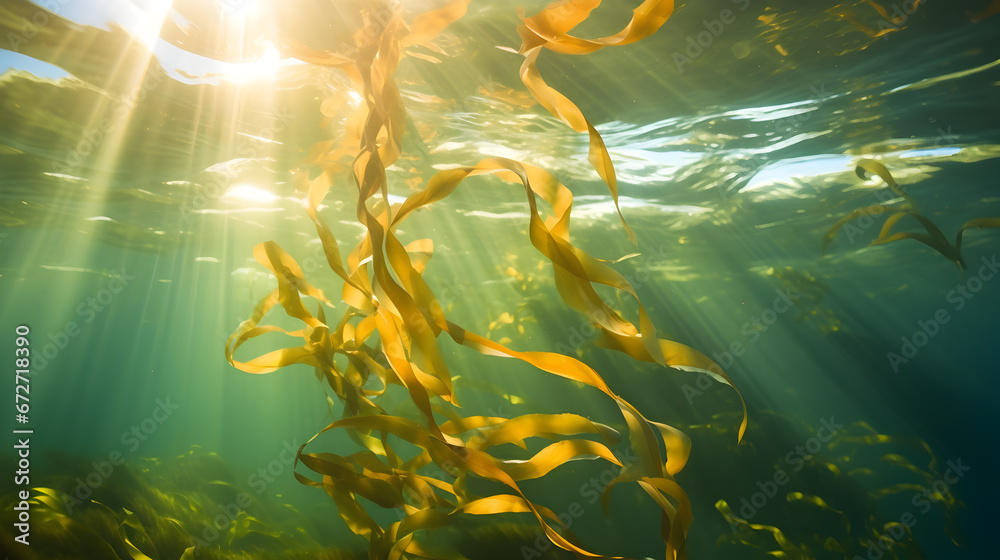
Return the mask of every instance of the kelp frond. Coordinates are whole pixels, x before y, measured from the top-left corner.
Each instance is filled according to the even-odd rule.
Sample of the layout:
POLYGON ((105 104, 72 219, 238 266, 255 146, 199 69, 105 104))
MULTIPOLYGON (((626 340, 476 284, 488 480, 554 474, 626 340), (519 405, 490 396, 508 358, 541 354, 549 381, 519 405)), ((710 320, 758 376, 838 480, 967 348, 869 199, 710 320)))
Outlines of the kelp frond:
POLYGON ((949 241, 939 227, 919 211, 915 200, 903 189, 897 183, 887 168, 881 163, 875 160, 865 158, 858 161, 855 172, 858 177, 867 180, 867 173, 878 175, 895 194, 905 201, 897 205, 878 204, 854 210, 831 227, 824 236, 822 250, 824 256, 830 244, 844 225, 863 216, 875 216, 891 211, 895 211, 883 224, 878 236, 871 244, 875 246, 905 239, 911 239, 927 245, 956 264, 963 270, 968 269, 961 252, 962 234, 967 229, 990 228, 1000 228, 1000 218, 984 218, 972 220, 963 225, 959 230, 954 244, 949 241), (892 230, 899 221, 907 216, 914 217, 921 225, 927 233, 902 232, 892 233, 892 230))
POLYGON ((889 217, 884 224, 877 239, 873 241, 871 245, 877 245, 905 239, 912 239, 922 243, 932 248, 959 266, 963 271, 967 267, 957 247, 951 244, 940 229, 929 219, 914 210, 909 210, 896 213, 889 217), (908 232, 891 233, 892 229, 898 221, 907 216, 912 216, 923 226, 927 234, 908 232))
MULTIPOLYGON (((452 322, 423 274, 434 249, 428 238, 405 245, 397 235, 398 228, 413 212, 451 195, 468 177, 491 174, 522 188, 530 212, 527 226, 530 243, 551 263, 561 299, 588 318, 602 332, 602 344, 637 359, 675 368, 705 372, 724 384, 733 385, 721 367, 692 347, 659 338, 632 285, 606 262, 591 256, 570 243, 571 191, 547 171, 508 158, 486 158, 474 165, 439 172, 397 207, 388 203, 386 171, 400 156, 407 115, 392 77, 407 45, 424 43, 465 13, 469 0, 455 0, 407 22, 398 11, 379 23, 369 18, 355 36, 356 50, 347 53, 322 51, 291 40, 298 58, 345 71, 364 100, 347 118, 343 137, 314 150, 300 171, 320 169, 302 184, 308 189, 307 212, 314 224, 331 270, 343 281, 341 316, 331 322, 325 315, 335 303, 308 281, 294 259, 272 241, 257 245, 253 256, 277 278, 278 286, 226 342, 226 358, 246 373, 264 374, 297 363, 310 365, 344 405, 344 413, 301 447, 295 460, 322 478, 315 480, 295 471, 299 482, 325 490, 351 531, 367 539, 372 560, 427 557, 416 533, 450 524, 458 515, 529 514, 552 544, 583 557, 605 557, 583 547, 553 511, 531 500, 520 487, 521 481, 544 477, 567 461, 596 457, 622 469, 604 491, 601 502, 607 508, 611 489, 620 482, 636 482, 662 509, 661 530, 669 558, 684 558, 684 541, 693 516, 686 493, 672 478, 686 465, 692 443, 682 431, 649 419, 611 389, 597 371, 574 357, 547 351, 517 351, 452 322), (488 356, 511 358, 600 391, 617 405, 628 429, 626 435, 575 414, 527 414, 511 418, 462 416, 450 410, 446 423, 438 422, 436 398, 456 406, 452 376, 440 345, 442 338, 488 356), (342 173, 349 172, 357 192, 356 215, 366 234, 346 256, 319 212, 321 202, 342 173), (302 340, 302 345, 270 352, 244 362, 235 359, 236 350, 248 340, 277 331, 302 340), (345 429, 363 449, 349 456, 304 450, 322 432, 345 429), (419 413, 419 421, 389 414, 376 403, 388 385, 402 386, 419 413), (625 318, 598 295, 595 285, 608 286, 638 301, 638 326, 625 318), (490 448, 509 442, 525 449, 530 438, 554 440, 525 460, 502 460, 490 448), (275 305, 303 326, 294 332, 260 322, 275 305), (383 527, 367 513, 362 499, 384 508, 400 510, 401 520, 383 527), (505 491, 480 498, 467 490, 470 475, 499 483, 505 491), (625 437, 638 460, 624 465, 610 448, 625 437), (403 457, 394 440, 403 440, 418 450, 415 456, 403 457), (433 465, 452 480, 421 474, 420 469, 433 465), (544 221, 538 206, 541 200, 554 214, 544 221), (317 313, 311 313, 302 296, 318 301, 317 313), (378 378, 381 388, 373 391, 367 381, 378 378), (347 357, 346 367, 337 366, 336 355, 347 357)), ((629 44, 653 34, 673 12, 671 0, 645 0, 621 32, 601 39, 582 39, 569 34, 600 2, 555 2, 534 16, 521 18, 521 77, 530 94, 557 118, 590 138, 590 161, 617 204, 617 183, 611 158, 600 135, 575 104, 543 81, 535 65, 542 48, 565 54, 585 54, 601 48, 629 44)), ((438 552, 435 558, 461 558, 456 552, 438 552)), ((745 403, 738 440, 747 427, 745 403)), ((636 236, 621 219, 633 243, 636 236)))
POLYGON ((961 226, 956 235, 955 248, 961 254, 963 232, 968 229, 995 228, 1000 228, 1000 218, 981 218, 977 219, 971 220, 961 226))

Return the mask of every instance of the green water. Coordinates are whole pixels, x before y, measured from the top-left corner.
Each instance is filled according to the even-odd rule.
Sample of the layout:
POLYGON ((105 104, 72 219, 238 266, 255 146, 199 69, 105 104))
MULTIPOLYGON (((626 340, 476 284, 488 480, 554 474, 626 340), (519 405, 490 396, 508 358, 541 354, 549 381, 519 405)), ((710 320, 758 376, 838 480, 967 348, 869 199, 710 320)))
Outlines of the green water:
MULTIPOLYGON (((879 179, 854 174, 859 157, 878 157, 948 239, 968 220, 999 216, 996 90, 997 24, 988 1, 882 3, 888 20, 871 3, 712 1, 680 4, 658 34, 636 44, 576 57, 544 52, 538 67, 549 83, 574 101, 602 134, 618 173, 621 211, 639 241, 632 246, 605 186, 587 162, 587 140, 532 102, 517 76, 522 57, 494 46, 518 47, 513 4, 473 1, 468 13, 435 42, 443 53, 413 46, 395 74, 409 116, 401 160, 388 170, 390 202, 402 202, 437 171, 500 155, 547 169, 574 191, 572 243, 599 259, 638 255, 613 265, 635 288, 661 337, 697 348, 724 367, 748 404, 750 428, 737 446, 740 404, 733 389, 693 373, 646 364, 593 345, 596 330, 558 296, 550 263, 530 245, 524 188, 492 178, 470 178, 453 195, 413 215, 398 230, 404 242, 431 237, 436 248, 424 275, 451 321, 519 350, 554 351, 580 358, 650 419, 676 426, 692 436, 692 456, 677 478, 691 499, 694 518, 687 546, 689 558, 759 558, 781 547, 768 532, 729 522, 715 506, 721 499, 749 523, 779 528, 804 558, 876 557, 869 542, 890 534, 888 558, 983 558, 990 549, 996 498, 996 355, 1000 291, 993 280, 1000 237, 995 229, 969 229, 963 235, 964 271, 931 248, 911 240, 871 247, 884 218, 845 226, 822 255, 824 234, 843 216, 892 194, 879 179)), ((224 358, 225 341, 277 283, 253 258, 253 246, 273 239, 301 263, 308 279, 328 294, 340 294, 341 281, 330 272, 290 170, 346 116, 353 102, 343 72, 301 64, 259 68, 257 81, 238 83, 238 73, 214 61, 269 60, 264 40, 274 27, 301 25, 314 14, 316 37, 341 32, 349 18, 304 2, 289 3, 282 17, 263 17, 238 1, 208 7, 177 1, 174 12, 157 2, 52 2, 52 12, 20 0, 0 4, 0 108, 0 282, 3 350, 13 363, 18 324, 31 328, 30 422, 20 425, 9 408, 10 430, 31 428, 30 485, 72 495, 97 471, 100 485, 76 510, 102 513, 111 550, 63 535, 35 504, 29 548, 14 541, 18 482, 4 489, 4 552, 11 557, 128 557, 117 534, 126 509, 151 518, 182 517, 182 494, 212 514, 181 519, 182 530, 142 542, 135 527, 124 530, 146 555, 175 559, 198 538, 207 557, 320 557, 339 548, 365 554, 367 542, 349 531, 327 494, 299 483, 292 474, 292 453, 343 412, 306 365, 257 376, 236 370, 224 358), (250 21, 235 40, 199 43, 211 30, 181 32, 196 15, 205 22, 250 21), (146 29, 161 30, 152 57, 138 39, 146 29), (223 514, 214 534, 203 521, 223 514)), ((606 517, 595 496, 609 481, 605 464, 577 460, 522 488, 569 523, 587 549, 630 558, 662 557, 658 507, 632 484, 616 488, 606 517)), ((441 338, 464 414, 496 416, 572 412, 625 431, 618 409, 600 393, 508 359, 482 356, 441 338)), ((558 557, 527 515, 465 520, 431 538, 460 544, 468 559, 558 557)), ((347 253, 361 237, 354 186, 344 180, 327 195, 321 213, 347 253)), ((603 37, 623 28, 637 2, 608 2, 574 34, 603 37)), ((306 450, 350 454, 360 448, 342 433, 327 433, 306 450)), ((388 412, 419 419, 404 389, 395 386, 379 401, 388 412)), ((9 486, 17 470, 14 433, 0 455, 9 486)), ((609 289, 600 294, 634 319, 635 300, 609 289)), ((281 339, 240 350, 240 360, 283 346, 281 339)), ((922 231, 919 222, 903 220, 894 231, 922 231)), ((268 319, 298 329, 275 308, 268 319)), ((472 482, 475 492, 497 492, 488 482, 472 482)), ((399 518, 370 508, 381 523, 399 518)), ((546 4, 524 4, 529 15, 546 4)))

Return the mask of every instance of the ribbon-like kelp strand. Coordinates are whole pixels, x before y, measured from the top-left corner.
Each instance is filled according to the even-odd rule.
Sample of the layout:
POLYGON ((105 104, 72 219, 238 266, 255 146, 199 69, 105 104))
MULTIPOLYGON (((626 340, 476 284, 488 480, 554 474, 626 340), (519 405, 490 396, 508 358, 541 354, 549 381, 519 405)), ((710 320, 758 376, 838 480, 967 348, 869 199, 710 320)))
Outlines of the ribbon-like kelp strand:
POLYGON ((916 209, 916 203, 897 183, 884 164, 876 160, 864 158, 857 162, 856 173, 860 178, 865 179, 863 171, 869 172, 879 176, 895 194, 905 199, 909 204, 911 208, 916 209))
POLYGON ((879 215, 888 211, 900 208, 899 206, 890 206, 881 204, 878 204, 856 209, 842 218, 829 229, 824 236, 822 248, 822 254, 825 255, 830 245, 843 225, 858 218, 865 216, 872 216, 879 215))
POLYGON ((654 34, 672 15, 674 4, 673 0, 646 0, 633 11, 633 17, 623 29, 614 35, 597 39, 584 39, 569 35, 570 31, 589 17, 591 12, 600 5, 601 0, 561 0, 551 4, 534 16, 522 19, 522 24, 517 30, 522 39, 522 52, 535 48, 542 47, 565 54, 586 54, 607 46, 618 46, 630 44, 654 34))
MULTIPOLYGON (((739 530, 746 530, 750 534, 754 532, 764 532, 769 533, 781 550, 765 551, 769 555, 782 558, 802 559, 813 557, 808 551, 794 545, 784 534, 781 530, 774 526, 750 523, 734 514, 725 500, 719 500, 715 505, 716 509, 721 513, 729 524, 739 530)), ((745 538, 739 538, 742 543, 752 546, 756 546, 745 538)))
POLYGON ((620 434, 608 426, 594 422, 584 417, 573 414, 527 414, 512 419, 479 417, 471 417, 445 423, 441 427, 442 431, 453 435, 475 429, 488 428, 484 436, 484 443, 478 447, 481 451, 491 446, 522 441, 528 437, 551 435, 575 435, 585 433, 599 434, 611 443, 617 443, 620 439, 620 434))
POLYGON ((855 172, 860 179, 867 179, 866 172, 878 175, 894 193, 903 198, 905 202, 894 206, 880 204, 858 209, 842 218, 828 230, 824 237, 822 251, 824 255, 828 247, 842 226, 852 220, 862 216, 870 216, 884 213, 890 210, 899 210, 885 220, 877 238, 871 244, 878 245, 906 239, 911 239, 927 245, 956 264, 963 270, 967 268, 961 250, 962 235, 965 229, 978 228, 1000 228, 1000 218, 985 218, 972 220, 963 225, 957 233, 955 243, 951 244, 940 228, 918 210, 916 203, 897 183, 889 171, 881 162, 866 158, 858 161, 855 172), (920 223, 927 233, 901 232, 893 234, 892 230, 900 220, 910 215, 920 223))
POLYGON ((404 45, 428 43, 453 22, 464 16, 471 0, 452 0, 442 8, 418 15, 410 26, 407 36, 403 40, 404 45))
MULTIPOLYGON (((570 457, 582 454, 595 454, 620 465, 612 453, 604 445, 583 440, 571 440, 550 446, 528 461, 507 465, 478 450, 453 446, 428 433, 423 426, 403 418, 380 415, 348 418, 332 423, 320 433, 336 428, 362 428, 389 433, 425 450, 438 465, 470 471, 481 477, 497 481, 510 487, 523 499, 528 510, 533 513, 545 532, 556 545, 573 552, 593 557, 602 557, 579 547, 554 530, 544 519, 544 512, 525 497, 516 483, 518 479, 541 476, 563 463, 570 457)), ((392 507, 402 503, 402 495, 398 485, 398 477, 390 476, 380 484, 370 483, 376 473, 357 475, 353 466, 333 454, 305 454, 300 451, 297 458, 316 472, 332 477, 338 484, 321 483, 332 494, 357 494, 385 507, 392 507)), ((379 539, 376 547, 384 549, 388 542, 397 543, 399 535, 394 532, 385 534, 389 539, 379 539)), ((417 522, 412 530, 431 528, 433 526, 417 522)), ((407 517, 420 517, 422 510, 407 517)), ((301 481, 310 479, 296 475, 301 481)), ((309 480, 310 485, 320 485, 309 480)), ((386 557, 379 553, 378 558, 386 557)))
MULTIPOLYGON (((407 115, 392 77, 402 55, 401 45, 422 43, 465 12, 468 0, 455 0, 406 24, 396 11, 386 23, 367 15, 353 54, 313 52, 299 43, 288 42, 301 58, 344 70, 364 100, 348 117, 343 138, 318 144, 305 163, 323 169, 308 185, 307 210, 315 225, 331 270, 344 281, 342 298, 346 306, 336 326, 327 321, 324 307, 333 307, 322 292, 306 281, 299 265, 273 242, 255 247, 256 259, 275 274, 279 287, 258 304, 251 315, 227 341, 226 356, 234 366, 252 373, 266 373, 293 363, 309 364, 344 403, 343 414, 300 448, 295 460, 323 478, 315 481, 295 471, 296 480, 328 492, 351 531, 369 539, 369 558, 381 560, 432 554, 413 538, 416 532, 442 526, 457 514, 531 513, 551 542, 580 556, 605 557, 582 548, 552 511, 527 499, 517 481, 541 477, 571 460, 599 458, 623 468, 601 498, 606 502, 611 485, 634 480, 662 507, 662 534, 670 557, 682 557, 684 538, 691 521, 688 498, 671 477, 684 467, 690 453, 690 439, 677 429, 647 419, 629 403, 615 394, 597 372, 576 358, 550 352, 516 351, 451 323, 422 274, 434 250, 430 239, 403 244, 396 234, 397 227, 413 211, 448 196, 467 176, 488 173, 523 185, 530 209, 529 236, 531 243, 552 262, 558 290, 564 300, 600 327, 612 347, 641 360, 706 372, 721 382, 732 382, 712 360, 687 346, 659 339, 640 301, 638 328, 601 300, 593 284, 606 285, 638 297, 632 286, 609 265, 570 244, 571 191, 547 172, 512 160, 489 158, 472 167, 440 172, 396 209, 389 204, 385 169, 398 159, 407 115), (627 437, 639 460, 624 466, 605 443, 573 436, 593 434, 612 444, 621 440, 616 430, 575 415, 524 415, 509 419, 461 416, 449 410, 447 422, 439 425, 434 412, 446 410, 432 399, 454 402, 449 371, 437 341, 441 333, 480 353, 522 360, 544 371, 594 387, 615 400, 629 429, 627 437), (320 204, 343 172, 351 172, 358 197, 356 214, 366 233, 344 260, 336 239, 319 214, 320 204), (274 331, 303 339, 303 346, 274 351, 243 363, 233 355, 245 341, 274 331), (389 415, 372 401, 391 384, 404 386, 421 415, 421 422, 389 415), (332 428, 344 430, 366 450, 349 456, 305 452, 305 446, 332 428), (526 460, 500 460, 486 450, 508 442, 527 450, 527 438, 556 439, 526 460), (480 498, 469 495, 466 487, 469 474, 506 485, 513 493, 480 498), (292 332, 259 323, 276 304, 305 327, 292 332), (383 529, 367 512, 360 499, 405 513, 402 520, 383 529), (390 438, 402 439, 420 450, 413 457, 399 457, 390 438), (455 479, 451 483, 416 472, 433 463, 455 479), (555 216, 543 221, 537 207, 537 197, 550 205, 555 216), (319 301, 315 316, 306 309, 302 295, 319 301), (349 358, 343 372, 334 361, 335 353, 349 358), (367 386, 372 374, 382 383, 378 390, 367 386), (664 441, 665 459, 656 433, 664 441)), ((589 52, 603 46, 633 42, 654 32, 669 17, 673 3, 649 0, 636 10, 632 22, 618 35, 589 42, 566 35, 598 2, 573 1, 554 4, 525 24, 527 29, 552 31, 543 46, 562 52, 589 52)), ((529 82, 570 125, 591 134, 591 161, 611 190, 617 206, 617 190, 612 163, 600 135, 573 104, 545 84, 533 67, 537 50, 530 57, 529 82)), ((459 559, 461 555, 435 552, 432 557, 459 559)))
POLYGON ((871 245, 884 244, 905 239, 912 239, 920 242, 932 248, 950 260, 956 263, 963 269, 967 268, 957 247, 951 244, 940 229, 930 220, 916 211, 910 210, 894 214, 887 219, 877 239, 871 245), (892 227, 901 219, 908 215, 918 220, 928 233, 926 234, 903 232, 891 234, 892 227))
MULTIPOLYGON (((450 194, 465 177, 486 173, 493 173, 509 180, 508 170, 525 185, 531 210, 529 228, 532 244, 556 266, 557 281, 561 281, 560 293, 568 303, 586 315, 614 341, 611 346, 641 360, 707 373, 717 380, 733 386, 732 382, 719 366, 698 351, 681 344, 656 338, 654 326, 639 302, 640 330, 622 318, 598 297, 591 284, 600 283, 628 292, 638 301, 638 296, 630 284, 613 269, 570 244, 568 240, 569 219, 572 205, 572 193, 544 170, 504 158, 491 158, 481 161, 477 166, 443 171, 431 178, 425 190, 410 196, 401 206, 392 224, 393 228, 418 208, 450 194), (534 196, 538 195, 550 203, 555 214, 552 227, 546 226, 540 218, 534 196)), ((740 439, 745 428, 745 423, 740 432, 740 439)))
POLYGON ((955 247, 960 255, 961 251, 963 232, 967 229, 996 228, 1000 228, 1000 217, 993 218, 983 218, 971 220, 962 225, 956 235, 955 247))
MULTIPOLYGON (((419 207, 449 194, 467 176, 484 173, 511 171, 523 182, 528 192, 528 201, 532 211, 529 231, 533 245, 557 266, 557 276, 573 286, 559 290, 566 301, 585 314, 616 343, 612 346, 638 359, 708 373, 715 379, 736 387, 720 367, 698 351, 681 344, 656 338, 655 330, 643 307, 639 304, 641 332, 606 306, 593 289, 591 282, 597 282, 626 291, 638 300, 638 296, 628 282, 611 268, 568 243, 569 216, 572 204, 572 195, 565 187, 544 170, 502 158, 482 160, 476 167, 449 170, 435 175, 428 183, 426 190, 409 197, 401 207, 395 219, 394 226, 419 207), (556 214, 554 220, 555 226, 548 229, 539 217, 533 194, 541 196, 551 204, 556 214), (589 297, 590 302, 600 302, 598 308, 585 306, 582 298, 574 300, 569 290, 573 288, 589 297), (572 274, 559 276, 560 269, 572 274), (608 323, 609 317, 614 319, 614 326, 608 323)), ((744 414, 739 433, 739 440, 743 436, 747 423, 746 408, 740 395, 744 414)), ((583 380, 613 396, 605 387, 583 380)), ((674 472, 679 471, 686 459, 686 453, 682 453, 684 458, 674 472)), ((509 350, 504 349, 504 355, 512 356, 509 350)), ((679 445, 674 449, 681 449, 689 446, 679 445)), ((563 376, 559 371, 546 370, 563 376)))
POLYGON ((635 235, 624 219, 619 206, 617 181, 610 155, 600 134, 573 102, 546 83, 538 71, 535 63, 542 48, 565 54, 586 54, 607 46, 618 46, 630 44, 653 34, 664 24, 673 12, 673 0, 647 0, 634 10, 632 19, 619 33, 592 41, 568 35, 570 31, 589 17, 592 11, 600 4, 600 0, 561 0, 551 4, 537 14, 527 18, 522 15, 522 23, 517 30, 523 42, 518 52, 526 57, 520 69, 521 79, 534 98, 551 113, 578 132, 587 132, 590 140, 589 160, 609 189, 621 222, 633 244, 638 244, 635 235))

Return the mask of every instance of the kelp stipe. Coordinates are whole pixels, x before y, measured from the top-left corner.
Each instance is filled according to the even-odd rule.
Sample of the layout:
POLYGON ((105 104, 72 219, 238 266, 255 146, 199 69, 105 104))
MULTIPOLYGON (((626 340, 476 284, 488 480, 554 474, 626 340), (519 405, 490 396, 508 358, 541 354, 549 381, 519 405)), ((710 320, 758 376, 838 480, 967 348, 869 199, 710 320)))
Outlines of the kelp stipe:
MULTIPOLYGON (((529 499, 518 486, 521 481, 539 478, 576 457, 597 457, 622 469, 601 494, 606 512, 612 487, 621 482, 636 482, 662 509, 661 530, 668 558, 683 558, 685 536, 692 520, 689 499, 672 477, 686 465, 691 442, 681 430, 648 419, 611 389, 595 370, 575 358, 553 352, 518 351, 469 331, 449 319, 423 273, 433 253, 433 240, 421 238, 406 245, 396 236, 399 225, 413 212, 449 196, 469 176, 491 174, 524 188, 529 211, 529 242, 552 264, 557 289, 565 302, 588 317, 602 333, 602 344, 639 360, 706 373, 726 385, 733 383, 716 363, 690 347, 660 338, 640 302, 638 327, 598 297, 594 284, 606 285, 638 299, 632 285, 609 265, 572 245, 569 230, 573 196, 569 189, 545 170, 506 158, 487 158, 473 166, 437 172, 423 189, 396 206, 389 203, 385 170, 399 158, 407 119, 401 96, 392 78, 406 45, 424 43, 464 14, 469 0, 455 0, 407 22, 398 10, 376 22, 374 2, 355 36, 356 49, 346 53, 317 50, 289 38, 290 51, 303 60, 345 71, 364 101, 347 119, 342 138, 317 147, 296 173, 307 193, 307 211, 316 228, 331 270, 342 280, 343 315, 331 322, 326 315, 334 302, 307 280, 295 260, 274 242, 261 243, 254 250, 255 259, 273 273, 279 285, 226 342, 226 358, 237 368, 254 374, 269 373, 289 364, 308 364, 342 402, 344 413, 301 447, 295 460, 323 478, 316 481, 295 471, 298 481, 327 491, 350 530, 368 539, 370 559, 463 558, 454 551, 432 550, 414 537, 418 531, 444 526, 461 514, 529 513, 552 543, 581 557, 605 557, 583 547, 553 511, 529 499), (607 426, 573 414, 527 414, 515 417, 461 416, 452 388, 453 377, 439 343, 442 333, 456 343, 486 355, 518 359, 548 373, 597 389, 617 404, 628 430, 624 436, 607 426), (366 234, 344 260, 338 241, 318 212, 326 193, 347 174, 358 193, 356 215, 366 234), (242 363, 233 357, 244 342, 275 331, 303 340, 303 345, 274 351, 242 363), (336 429, 345 429, 363 450, 350 455, 304 451, 319 434, 336 429), (419 421, 389 414, 379 404, 379 397, 393 384, 404 387, 419 414, 419 421), (489 448, 511 443, 525 449, 528 438, 555 440, 526 460, 503 460, 489 448), (294 332, 260 322, 276 304, 304 326, 294 332), (500 483, 507 491, 482 498, 468 493, 469 475, 500 483), (400 520, 383 527, 366 512, 361 498, 384 508, 400 510, 400 520), (626 436, 637 460, 625 466, 610 449, 626 436), (399 455, 390 435, 420 449, 412 458, 399 455), (447 481, 421 473, 433 465, 453 480, 447 481), (440 423, 434 412, 446 410, 434 398, 449 403, 448 421, 440 423), (539 199, 550 206, 552 215, 544 221, 538 208, 539 199), (303 295, 318 302, 315 315, 304 304, 303 295), (336 355, 346 356, 346 366, 337 366, 336 355)), ((672 2, 646 0, 620 34, 590 42, 567 35, 600 2, 576 0, 552 4, 534 17, 522 19, 522 78, 535 99, 569 125, 590 135, 590 161, 617 200, 617 184, 610 158, 599 133, 570 101, 543 82, 533 64, 541 48, 580 54, 606 46, 631 43, 653 33, 671 15, 672 2)), ((745 404, 738 440, 747 426, 745 404)))
POLYGON ((866 172, 878 175, 894 193, 903 199, 902 203, 894 205, 886 204, 878 204, 854 210, 831 227, 824 236, 822 251, 824 255, 842 226, 857 218, 882 214, 891 211, 895 211, 884 223, 878 236, 870 245, 878 245, 906 239, 916 240, 932 248, 964 270, 968 268, 962 255, 961 248, 963 232, 968 229, 991 228, 1000 228, 1000 218, 982 218, 968 221, 959 228, 954 243, 950 243, 938 226, 920 212, 914 199, 900 187, 886 167, 880 162, 870 159, 862 159, 857 164, 855 172, 859 178, 867 180, 866 172), (926 233, 900 232, 892 234, 892 230, 898 221, 910 215, 925 229, 926 233))

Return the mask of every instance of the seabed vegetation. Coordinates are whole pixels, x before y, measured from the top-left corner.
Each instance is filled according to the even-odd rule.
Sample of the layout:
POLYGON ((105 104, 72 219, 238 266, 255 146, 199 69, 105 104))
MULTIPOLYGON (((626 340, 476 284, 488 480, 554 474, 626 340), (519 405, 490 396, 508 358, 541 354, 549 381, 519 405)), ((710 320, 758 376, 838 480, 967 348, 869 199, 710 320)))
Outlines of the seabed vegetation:
MULTIPOLYGON (((328 495, 339 518, 358 538, 345 548, 322 537, 324 523, 286 504, 253 501, 229 517, 224 508, 245 493, 218 456, 196 449, 171 460, 137 459, 81 501, 68 496, 73 478, 87 471, 82 465, 35 487, 36 541, 27 558, 130 558, 134 560, 290 558, 370 559, 621 558, 593 536, 577 536, 555 509, 524 488, 532 481, 557 477, 565 465, 585 459, 602 462, 617 472, 600 490, 600 504, 607 515, 615 489, 634 484, 659 511, 659 531, 666 559, 686 558, 686 540, 693 521, 692 505, 679 477, 701 487, 731 488, 737 481, 765 481, 767 498, 789 502, 780 518, 757 518, 754 504, 715 502, 719 548, 734 557, 839 558, 864 553, 887 534, 894 543, 884 558, 921 558, 908 525, 879 516, 879 504, 933 486, 944 470, 927 445, 918 439, 884 435, 861 421, 834 431, 822 453, 803 454, 798 462, 777 466, 762 458, 785 457, 781 445, 812 429, 775 413, 760 410, 750 425, 746 404, 724 369, 698 349, 660 337, 635 288, 614 265, 635 255, 598 259, 572 244, 573 190, 548 170, 506 157, 489 157, 437 172, 400 202, 389 197, 390 168, 404 161, 403 139, 422 124, 411 120, 394 77, 402 58, 445 56, 432 40, 466 13, 470 0, 446 0, 423 12, 382 0, 355 2, 357 26, 350 40, 337 44, 304 37, 282 36, 284 55, 344 73, 361 102, 338 123, 341 97, 333 95, 315 117, 327 134, 291 172, 329 269, 307 275, 294 256, 273 240, 259 242, 252 255, 278 282, 225 342, 225 359, 242 372, 267 375, 296 364, 311 367, 330 405, 331 421, 297 450, 294 478, 328 495), (663 376, 692 372, 734 389, 733 410, 716 414, 711 423, 695 425, 661 418, 670 407, 646 413, 624 399, 587 360, 589 347, 569 355, 518 337, 525 321, 542 321, 523 301, 512 301, 482 335, 452 319, 431 276, 436 241, 425 231, 402 232, 404 222, 461 189, 507 189, 524 193, 526 243, 539 253, 539 267, 528 276, 513 268, 504 255, 488 255, 502 275, 514 278, 527 293, 538 277, 550 275, 561 301, 544 302, 581 314, 597 333, 596 346, 632 360, 661 366, 663 376), (454 349, 523 363, 570 386, 600 395, 620 416, 603 423, 581 414, 528 411, 515 415, 467 413, 457 400, 455 387, 464 383, 501 397, 520 413, 538 398, 480 380, 448 362, 454 349), (324 204, 331 192, 352 202, 353 219, 364 233, 352 248, 327 225, 334 211, 324 204), (295 342, 249 358, 240 357, 240 348, 273 344, 279 334, 295 342), (347 433, 355 448, 321 448, 326 432, 347 433), (817 491, 811 494, 779 488, 789 481, 817 491), (623 462, 617 446, 626 444, 633 460, 623 462), (692 453, 692 434, 696 434, 705 454, 692 453), (907 481, 884 485, 887 473, 907 481), (215 527, 216 537, 206 541, 204 527, 215 527), (534 547, 539 534, 552 547, 534 547), (483 518, 499 521, 462 525, 483 518)), ((520 18, 520 77, 526 91, 505 93, 525 104, 537 103, 570 129, 587 136, 588 162, 612 198, 626 236, 637 247, 638 240, 620 212, 615 166, 600 133, 574 102, 547 83, 537 65, 540 56, 579 56, 636 43, 656 33, 674 13, 673 0, 644 0, 619 32, 592 40, 571 34, 601 3, 597 0, 564 0, 520 18)), ((892 211, 873 244, 912 239, 928 245, 964 269, 961 247, 964 230, 1000 227, 1000 217, 965 222, 951 243, 878 160, 860 159, 856 174, 879 176, 900 200, 857 209, 833 225, 823 240, 823 252, 851 220, 892 211), (907 217, 916 220, 927 233, 892 232, 907 217)), ((839 331, 840 321, 818 306, 828 287, 814 277, 789 267, 776 267, 767 275, 806 294, 795 320, 812 319, 826 332, 839 331)), ((958 501, 947 488, 928 497, 928 505, 951 525, 958 501)))

